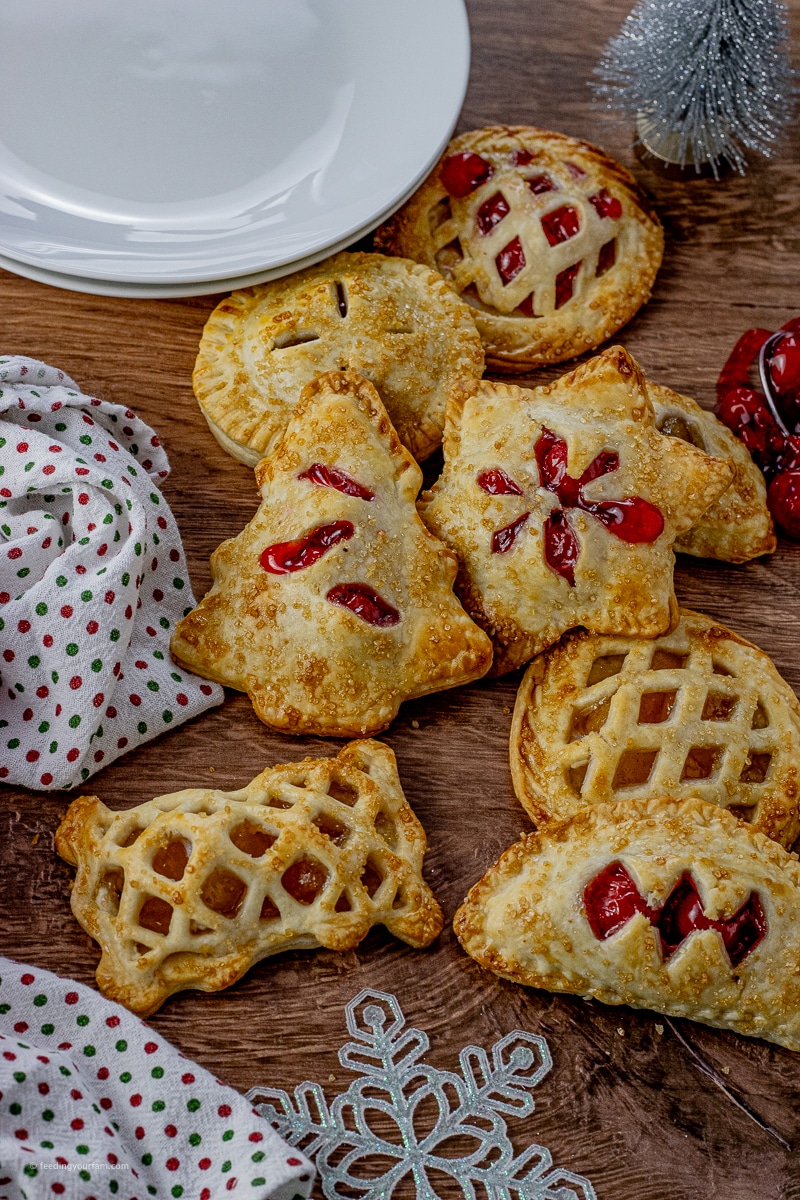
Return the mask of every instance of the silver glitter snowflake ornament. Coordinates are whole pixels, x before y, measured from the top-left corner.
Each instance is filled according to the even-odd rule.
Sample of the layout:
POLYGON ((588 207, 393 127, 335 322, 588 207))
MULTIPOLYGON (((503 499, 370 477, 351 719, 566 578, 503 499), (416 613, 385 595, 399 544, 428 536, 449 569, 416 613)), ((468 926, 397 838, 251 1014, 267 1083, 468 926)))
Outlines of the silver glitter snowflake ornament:
POLYGON ((723 161, 743 173, 748 149, 769 155, 782 128, 791 120, 794 95, 794 76, 788 54, 789 41, 786 6, 776 0, 639 0, 617 36, 610 41, 596 70, 602 82, 593 85, 596 94, 610 108, 627 114, 636 124, 644 145, 661 157, 684 166, 708 164, 716 176, 723 161))
POLYGON ((460 1052, 460 1074, 434 1068, 420 1061, 430 1046, 426 1033, 408 1027, 395 995, 364 989, 346 1007, 347 1027, 353 1038, 338 1051, 341 1065, 360 1076, 329 1105, 320 1084, 305 1081, 291 1094, 277 1089, 252 1088, 247 1097, 286 1140, 314 1158, 327 1200, 389 1200, 403 1181, 415 1185, 417 1200, 437 1200, 436 1179, 447 1176, 468 1200, 597 1200, 589 1180, 554 1166, 548 1149, 533 1143, 516 1155, 508 1134, 505 1117, 524 1118, 535 1109, 531 1091, 553 1067, 545 1039, 518 1029, 494 1043, 490 1056, 480 1047, 469 1045, 460 1052))

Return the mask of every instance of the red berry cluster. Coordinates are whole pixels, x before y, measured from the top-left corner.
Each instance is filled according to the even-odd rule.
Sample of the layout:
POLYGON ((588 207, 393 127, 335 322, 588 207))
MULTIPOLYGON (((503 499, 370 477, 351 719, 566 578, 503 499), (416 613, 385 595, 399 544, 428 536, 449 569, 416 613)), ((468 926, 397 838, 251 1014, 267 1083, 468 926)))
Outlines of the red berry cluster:
POLYGON ((771 331, 759 328, 747 330, 737 342, 718 379, 716 412, 719 418, 745 445, 768 481, 768 503, 774 519, 786 534, 800 541, 800 316, 782 326, 783 336, 775 342, 767 361, 770 386, 789 434, 784 432, 775 419, 763 394, 752 387, 749 382, 750 370, 771 331))

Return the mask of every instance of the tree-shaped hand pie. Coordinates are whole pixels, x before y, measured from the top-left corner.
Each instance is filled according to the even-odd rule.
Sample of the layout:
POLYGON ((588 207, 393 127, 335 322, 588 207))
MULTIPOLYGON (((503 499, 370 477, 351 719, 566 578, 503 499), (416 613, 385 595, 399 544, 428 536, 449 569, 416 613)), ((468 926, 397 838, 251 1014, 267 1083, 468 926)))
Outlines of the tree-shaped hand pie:
POLYGON ((501 856, 469 893, 453 922, 464 949, 484 967, 516 983, 657 1011, 768 1040, 800 1052, 800 869, 796 857, 725 810, 697 798, 679 800, 656 796, 598 805, 521 839, 501 856))
POLYGON ((153 1012, 173 993, 186 987, 215 992, 232 984, 260 959, 286 950, 324 947, 335 950, 353 949, 376 923, 416 948, 429 945, 442 929, 442 911, 421 876, 426 835, 403 795, 392 750, 377 741, 350 742, 334 759, 310 759, 266 769, 242 790, 190 789, 160 797, 122 812, 112 812, 95 796, 82 796, 72 803, 55 837, 59 854, 78 868, 71 901, 76 919, 100 943, 103 953, 97 972, 98 987, 108 996, 144 1016, 153 1012))
POLYGON ((641 371, 624 349, 615 346, 548 386, 531 390, 486 382, 456 388, 447 407, 444 473, 419 506, 425 521, 458 555, 462 566, 456 587, 468 612, 490 635, 495 646, 494 675, 513 670, 579 624, 595 632, 652 637, 664 632, 678 619, 672 580, 674 542, 730 484, 733 471, 728 461, 709 457, 685 441, 660 435, 641 371))
POLYGON ((175 660, 198 674, 248 692, 259 718, 286 732, 339 736, 375 733, 390 724, 403 700, 466 683, 485 674, 491 662, 491 642, 464 612, 452 589, 457 569, 456 556, 426 529, 416 512, 415 503, 422 472, 399 441, 373 385, 352 372, 332 372, 307 386, 279 449, 255 468, 264 502, 241 535, 222 544, 211 558, 214 586, 197 607, 179 623, 171 645, 175 660))

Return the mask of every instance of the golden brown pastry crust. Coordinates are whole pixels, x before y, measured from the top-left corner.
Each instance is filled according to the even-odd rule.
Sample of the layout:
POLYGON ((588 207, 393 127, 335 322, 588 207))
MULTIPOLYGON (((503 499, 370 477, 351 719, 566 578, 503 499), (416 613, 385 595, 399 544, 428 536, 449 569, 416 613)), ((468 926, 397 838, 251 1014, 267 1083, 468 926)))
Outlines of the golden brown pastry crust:
POLYGON ((307 759, 266 769, 243 789, 228 793, 213 789, 190 789, 158 798, 121 812, 112 812, 95 796, 81 796, 70 807, 56 834, 56 849, 77 871, 71 900, 74 916, 103 949, 96 980, 104 994, 143 1016, 153 1013, 172 993, 189 987, 211 992, 230 986, 257 961, 284 950, 313 948, 352 949, 376 923, 416 948, 428 945, 440 932, 443 914, 420 874, 426 845, 425 833, 403 795, 392 750, 377 741, 350 742, 334 759, 307 759))
POLYGON ((455 556, 425 528, 414 507, 422 472, 397 437, 374 387, 353 372, 333 372, 309 384, 276 453, 257 464, 256 476, 264 501, 242 534, 222 544, 211 557, 214 584, 204 600, 178 624, 171 645, 174 660, 193 672, 248 692, 260 720, 285 732, 356 737, 381 731, 391 722, 403 700, 469 682, 485 674, 491 662, 491 643, 464 612, 452 589, 457 567, 455 556), (351 523, 352 535, 336 543, 312 565, 284 574, 269 573, 260 563, 268 546, 296 540, 317 529, 343 521, 351 523), (327 598, 332 587, 352 583, 373 589, 398 615, 395 624, 377 626, 327 598), (300 477, 316 463, 341 470, 375 495, 370 501, 300 477))
POLYGON ((682 553, 740 563, 774 551, 777 543, 771 516, 768 508, 764 478, 743 443, 711 412, 704 409, 692 399, 663 386, 648 382, 648 392, 655 411, 657 426, 662 433, 689 441, 704 453, 730 460, 734 473, 732 483, 692 527, 677 539, 675 549, 682 553))
POLYGON ((597 147, 568 136, 531 127, 498 125, 463 133, 451 141, 439 163, 413 196, 375 235, 375 246, 389 253, 400 254, 435 267, 472 306, 492 371, 523 371, 543 363, 563 361, 601 344, 630 319, 649 298, 662 257, 664 238, 658 218, 631 174, 597 147), (491 176, 465 197, 449 195, 442 181, 442 166, 451 155, 476 153, 493 167, 491 176), (541 219, 566 207, 576 214, 568 219, 578 232, 552 245, 541 219), (505 284, 498 268, 498 258, 518 237, 525 260, 523 268, 505 284), (507 210, 486 232, 481 232, 479 214, 499 193, 507 210), (558 307, 557 276, 581 264, 572 284, 572 296, 558 307), (520 311, 533 294, 532 315, 520 311), (611 214, 603 215, 605 197, 612 199, 611 214), (602 270, 613 251, 614 262, 602 270), (548 191, 533 190, 552 184, 548 191))
POLYGON ((419 509, 431 530, 455 550, 461 563, 457 589, 467 610, 489 634, 495 646, 494 675, 514 669, 557 640, 565 630, 581 624, 598 632, 654 637, 678 620, 672 582, 673 543, 730 484, 732 469, 727 461, 710 458, 685 442, 659 434, 640 368, 622 347, 612 347, 550 385, 532 390, 484 381, 455 389, 448 406, 444 445, 445 463, 442 477, 424 497, 419 509), (585 484, 585 500, 610 501, 637 496, 656 506, 663 517, 663 530, 655 540, 636 544, 616 536, 591 513, 573 506, 562 510, 581 547, 574 571, 574 586, 547 564, 543 542, 546 522, 561 505, 555 494, 541 485, 535 447, 546 429, 567 442, 567 474, 575 480, 600 454, 618 453, 619 466, 585 484), (520 489, 520 495, 490 495, 477 483, 483 472, 502 469, 520 489), (493 533, 528 514, 511 549, 505 552, 493 552, 493 533))
POLYGON ((567 821, 521 839, 505 853, 472 890, 456 914, 454 926, 464 948, 479 964, 516 983, 593 998, 607 1004, 628 1004, 765 1039, 796 1051, 800 1048, 800 870, 796 857, 721 809, 697 799, 652 798, 620 802, 583 810, 567 821), (639 912, 604 940, 595 936, 587 918, 584 895, 587 885, 612 863, 621 863, 647 904, 658 910, 684 875, 695 881, 705 915, 712 921, 731 917, 755 892, 766 917, 766 934, 734 967, 716 928, 695 928, 671 954, 664 956, 660 935, 645 913, 639 912))
POLYGON ((800 832, 800 703, 764 652, 708 616, 683 609, 679 625, 672 633, 648 641, 573 631, 531 663, 520 685, 512 723, 510 757, 515 794, 537 825, 564 819, 585 807, 620 799, 645 799, 653 794, 682 798, 694 796, 733 811, 754 828, 790 848, 800 832))
POLYGON ((436 271, 405 259, 376 254, 344 252, 302 271, 264 284, 238 290, 219 303, 206 322, 193 375, 194 392, 213 434, 231 455, 251 466, 276 448, 304 386, 324 371, 350 369, 358 372, 377 387, 400 439, 419 461, 440 446, 447 390, 457 378, 481 378, 484 364, 483 349, 469 307, 455 295, 436 271))

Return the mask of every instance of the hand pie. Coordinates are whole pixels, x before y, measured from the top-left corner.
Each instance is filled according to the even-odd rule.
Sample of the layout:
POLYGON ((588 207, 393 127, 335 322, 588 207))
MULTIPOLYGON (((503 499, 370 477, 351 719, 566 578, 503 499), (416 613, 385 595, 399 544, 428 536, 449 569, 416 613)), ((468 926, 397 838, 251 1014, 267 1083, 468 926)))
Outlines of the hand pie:
POLYGON ((663 253, 663 233, 659 220, 631 174, 601 150, 577 139, 527 126, 494 126, 461 134, 449 144, 442 159, 410 200, 375 234, 376 247, 435 267, 471 305, 492 370, 524 371, 538 364, 563 361, 599 345, 632 318, 649 296, 663 253))
POLYGON ((484 967, 517 983, 655 1011, 762 1038, 798 1052, 800 1046, 800 868, 796 858, 725 811, 696 799, 681 801, 661 798, 627 801, 586 810, 539 834, 530 834, 508 850, 471 891, 454 919, 455 930, 466 951, 484 967))
POLYGON ((411 261, 376 254, 342 253, 305 270, 274 281, 235 291, 217 306, 206 323, 193 376, 195 395, 214 435, 230 455, 251 466, 276 448, 303 387, 321 372, 351 368, 370 380, 377 388, 403 444, 421 461, 441 444, 446 394, 456 378, 481 378, 484 352, 469 307, 452 292, 438 273, 411 261))
POLYGON ((421 876, 426 835, 403 795, 392 750, 379 742, 352 742, 333 759, 310 759, 266 769, 247 786, 231 793, 201 787, 166 795, 121 812, 112 812, 93 795, 74 800, 56 834, 57 852, 78 868, 71 899, 74 916, 103 949, 96 982, 105 995, 143 1016, 151 1015, 172 993, 189 987, 212 992, 232 985, 258 960, 286 950, 322 947, 339 951, 354 948, 374 924, 384 924, 393 934, 415 947, 427 946, 442 929, 442 912, 421 876))
POLYGON ((519 689, 512 724, 510 755, 515 792, 536 824, 564 819, 582 808, 617 799, 696 796, 730 810, 753 827, 789 848, 800 833, 800 703, 766 654, 708 616, 682 609, 680 623, 672 633, 650 640, 590 634, 584 630, 569 633, 530 665, 519 689))
POLYGON ((458 553, 461 567, 457 589, 467 610, 492 638, 495 648, 494 675, 516 668, 557 640, 567 629, 581 625, 598 632, 654 637, 674 624, 677 607, 673 590, 673 543, 729 485, 733 470, 727 461, 710 458, 682 440, 659 435, 641 371, 623 348, 611 348, 550 385, 532 390, 485 381, 456 388, 448 405, 442 477, 425 497, 420 512, 432 531, 458 553))
POLYGON ((264 501, 242 534, 222 544, 211 557, 213 588, 177 626, 170 646, 175 660, 193 672, 249 693, 259 719, 281 731, 355 737, 386 728, 403 700, 469 682, 485 674, 491 662, 491 643, 465 613, 452 591, 457 566, 454 554, 427 531, 414 508, 422 474, 408 451, 401 446, 374 387, 354 373, 333 372, 308 385, 278 450, 255 468, 264 501))
POLYGON ((745 447, 713 413, 700 407, 695 401, 668 388, 648 383, 648 394, 655 410, 657 427, 663 434, 687 441, 705 453, 729 460, 734 472, 732 483, 693 526, 676 540, 675 550, 686 554, 740 563, 775 550, 776 540, 772 519, 768 508, 764 478, 745 447))

